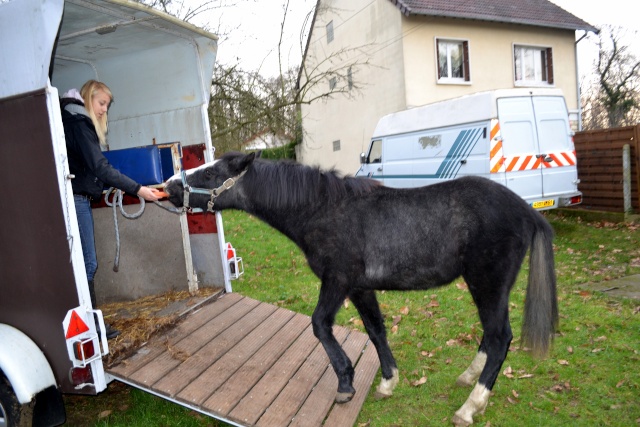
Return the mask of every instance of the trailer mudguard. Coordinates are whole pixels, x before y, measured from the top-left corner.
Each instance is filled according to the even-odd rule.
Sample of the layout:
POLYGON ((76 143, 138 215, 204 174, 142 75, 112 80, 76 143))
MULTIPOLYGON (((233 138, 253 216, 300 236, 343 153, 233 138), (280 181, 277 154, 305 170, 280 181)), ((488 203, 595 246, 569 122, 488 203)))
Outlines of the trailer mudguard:
POLYGON ((52 370, 47 360, 41 350, 28 336, 10 325, 0 324, 0 368, 11 384, 20 404, 27 404, 40 392, 52 386, 56 388, 56 381, 52 370))

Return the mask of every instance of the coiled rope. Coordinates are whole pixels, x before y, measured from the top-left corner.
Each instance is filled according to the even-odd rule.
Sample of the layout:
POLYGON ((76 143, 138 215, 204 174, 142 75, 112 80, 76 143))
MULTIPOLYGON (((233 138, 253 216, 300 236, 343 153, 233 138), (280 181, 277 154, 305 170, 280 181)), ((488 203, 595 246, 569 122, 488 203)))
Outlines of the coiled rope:
POLYGON ((145 201, 142 197, 138 196, 140 203, 140 208, 137 212, 130 214, 125 211, 122 203, 123 197, 123 193, 121 190, 111 187, 106 192, 104 198, 106 205, 112 207, 114 220, 116 243, 116 253, 114 261, 113 271, 118 272, 119 268, 120 246, 119 229, 117 215, 117 207, 119 207, 121 214, 128 219, 137 219, 143 214, 145 207, 145 201), (109 196, 113 191, 114 195, 111 203, 109 200, 109 196))

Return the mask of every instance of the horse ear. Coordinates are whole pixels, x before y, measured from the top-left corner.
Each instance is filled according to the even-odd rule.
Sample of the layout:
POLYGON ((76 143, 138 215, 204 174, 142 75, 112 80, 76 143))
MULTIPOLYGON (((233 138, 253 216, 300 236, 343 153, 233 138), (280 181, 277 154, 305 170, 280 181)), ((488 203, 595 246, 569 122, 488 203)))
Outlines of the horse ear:
POLYGON ((259 150, 255 152, 255 158, 261 158, 262 152, 262 150, 259 150))
POLYGON ((245 170, 252 164, 256 157, 256 153, 253 152, 246 155, 237 157, 230 162, 230 166, 234 168, 240 172, 245 170))

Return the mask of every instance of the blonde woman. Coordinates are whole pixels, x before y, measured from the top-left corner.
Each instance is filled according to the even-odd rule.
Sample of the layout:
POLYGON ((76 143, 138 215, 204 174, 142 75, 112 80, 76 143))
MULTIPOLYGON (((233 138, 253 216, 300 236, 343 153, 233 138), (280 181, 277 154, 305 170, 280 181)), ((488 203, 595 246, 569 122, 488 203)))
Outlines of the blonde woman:
MULTIPOLYGON (((98 266, 95 247, 94 232, 94 224, 91 206, 91 201, 100 199, 104 186, 114 187, 132 195, 138 195, 148 201, 158 200, 158 190, 140 185, 113 167, 102 153, 101 146, 106 147, 107 121, 107 111, 113 99, 111 91, 105 84, 94 80, 90 80, 84 84, 79 92, 74 88, 64 94, 61 100, 62 118, 64 128, 70 173, 74 175, 72 186, 87 277, 93 307, 96 308, 94 277, 98 266)), ((106 332, 109 339, 116 337, 120 333, 106 324, 106 332)))

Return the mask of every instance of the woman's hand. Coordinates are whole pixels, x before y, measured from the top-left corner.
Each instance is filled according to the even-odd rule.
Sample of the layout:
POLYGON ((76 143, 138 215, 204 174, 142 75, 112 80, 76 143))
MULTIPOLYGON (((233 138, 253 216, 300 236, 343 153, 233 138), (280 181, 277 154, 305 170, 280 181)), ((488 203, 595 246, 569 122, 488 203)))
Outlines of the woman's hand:
POLYGON ((154 188, 146 187, 147 186, 142 186, 138 192, 137 194, 141 197, 147 201, 156 201, 160 199, 161 195, 160 191, 154 188))

